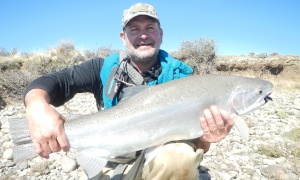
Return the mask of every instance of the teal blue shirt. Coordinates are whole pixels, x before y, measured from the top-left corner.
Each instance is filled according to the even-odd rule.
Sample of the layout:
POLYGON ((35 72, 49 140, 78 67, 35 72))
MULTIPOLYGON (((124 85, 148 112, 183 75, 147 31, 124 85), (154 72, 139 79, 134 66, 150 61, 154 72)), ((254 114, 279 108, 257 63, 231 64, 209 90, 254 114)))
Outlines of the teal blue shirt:
MULTIPOLYGON (((159 84, 173 80, 185 77, 193 73, 193 69, 189 66, 187 65, 183 62, 172 57, 166 52, 162 50, 159 50, 158 56, 162 69, 162 71, 157 80, 154 80, 148 83, 148 85, 152 85, 159 84)), ((117 94, 112 98, 107 97, 105 92, 107 84, 111 84, 113 83, 108 83, 111 72, 114 67, 118 67, 120 65, 119 62, 119 53, 116 53, 104 59, 104 63, 102 69, 100 73, 100 77, 103 85, 103 98, 104 108, 109 108, 116 105, 118 103, 117 94)), ((112 82, 115 79, 111 79, 112 82)))

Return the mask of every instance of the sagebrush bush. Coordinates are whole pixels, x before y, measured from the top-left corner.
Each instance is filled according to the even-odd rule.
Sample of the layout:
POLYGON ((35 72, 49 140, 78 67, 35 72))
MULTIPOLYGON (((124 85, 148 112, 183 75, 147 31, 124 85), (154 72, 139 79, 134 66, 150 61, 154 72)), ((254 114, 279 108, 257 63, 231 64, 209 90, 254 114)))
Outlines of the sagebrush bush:
POLYGON ((194 42, 186 41, 182 42, 182 43, 179 50, 175 52, 172 53, 173 56, 178 59, 182 60, 194 68, 195 72, 195 74, 207 74, 212 73, 216 71, 215 63, 216 55, 216 43, 214 40, 206 38, 202 38, 192 41, 194 42))

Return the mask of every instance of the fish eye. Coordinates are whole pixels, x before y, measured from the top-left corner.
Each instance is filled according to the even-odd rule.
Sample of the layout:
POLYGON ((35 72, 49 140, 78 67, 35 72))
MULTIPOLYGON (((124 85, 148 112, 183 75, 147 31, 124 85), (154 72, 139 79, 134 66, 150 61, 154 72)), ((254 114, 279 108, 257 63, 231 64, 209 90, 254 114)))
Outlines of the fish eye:
POLYGON ((262 94, 264 92, 261 90, 259 90, 259 94, 262 94))

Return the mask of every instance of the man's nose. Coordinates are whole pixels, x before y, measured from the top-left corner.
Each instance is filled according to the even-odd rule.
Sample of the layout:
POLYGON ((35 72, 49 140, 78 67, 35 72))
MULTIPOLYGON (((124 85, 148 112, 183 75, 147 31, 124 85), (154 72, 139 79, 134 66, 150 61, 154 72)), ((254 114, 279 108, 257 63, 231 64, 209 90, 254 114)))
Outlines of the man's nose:
POLYGON ((142 39, 145 39, 149 37, 149 35, 147 31, 146 30, 142 30, 140 36, 142 39))

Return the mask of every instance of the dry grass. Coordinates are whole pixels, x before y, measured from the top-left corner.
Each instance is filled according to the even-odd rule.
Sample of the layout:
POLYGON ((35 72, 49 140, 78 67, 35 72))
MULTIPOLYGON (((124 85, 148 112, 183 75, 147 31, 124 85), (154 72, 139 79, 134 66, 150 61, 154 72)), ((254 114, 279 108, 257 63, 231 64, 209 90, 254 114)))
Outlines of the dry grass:
POLYGON ((97 57, 105 57, 117 51, 107 47, 103 47, 98 49, 94 51, 85 50, 81 51, 77 50, 74 45, 71 41, 61 41, 59 44, 53 47, 49 47, 48 50, 31 53, 20 53, 17 49, 13 49, 11 52, 7 52, 5 49, 1 49, 0 54, 0 110, 8 103, 15 102, 20 102, 24 88, 34 79, 42 75, 60 70, 69 67, 79 64, 89 59, 97 57))
POLYGON ((257 150, 257 153, 268 156, 269 157, 274 157, 278 158, 279 157, 283 157, 285 153, 281 150, 282 149, 278 147, 274 147, 265 145, 260 145, 257 150))
MULTIPOLYGON (((291 140, 300 142, 300 128, 295 128, 290 131, 286 133, 286 137, 291 140)), ((299 151, 300 153, 300 150, 299 151)))
MULTIPOLYGON (((257 77, 271 81, 275 86, 275 91, 300 91, 300 60, 299 56, 280 56, 275 53, 269 56, 265 54, 260 55, 240 56, 216 56, 216 45, 215 41, 207 38, 201 38, 193 41, 184 41, 178 51, 171 52, 171 55, 184 61, 195 69, 195 74, 219 73, 224 74, 233 74, 251 77, 257 77)), ((109 47, 103 47, 93 51, 85 50, 81 51, 77 50, 71 41, 61 41, 58 45, 51 47, 44 51, 29 53, 19 52, 15 49, 8 53, 4 48, 0 52, 0 109, 8 103, 21 100, 23 89, 35 78, 47 73, 58 71, 64 68, 79 64, 89 59, 97 57, 104 58, 119 50, 114 50, 109 47)))

